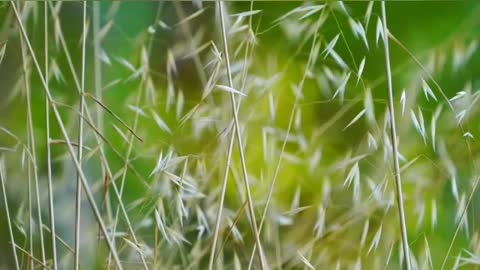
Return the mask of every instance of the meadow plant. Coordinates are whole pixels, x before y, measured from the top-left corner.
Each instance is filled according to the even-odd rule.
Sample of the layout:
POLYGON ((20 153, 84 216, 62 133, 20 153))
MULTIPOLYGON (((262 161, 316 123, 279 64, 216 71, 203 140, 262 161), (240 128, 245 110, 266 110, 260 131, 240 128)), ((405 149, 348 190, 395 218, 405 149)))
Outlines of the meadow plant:
POLYGON ((0 269, 409 269, 476 269, 480 264, 480 236, 477 223, 478 185, 480 179, 478 135, 480 54, 479 49, 480 4, 475 2, 305 1, 190 1, 5 1, 0 6, 0 269))

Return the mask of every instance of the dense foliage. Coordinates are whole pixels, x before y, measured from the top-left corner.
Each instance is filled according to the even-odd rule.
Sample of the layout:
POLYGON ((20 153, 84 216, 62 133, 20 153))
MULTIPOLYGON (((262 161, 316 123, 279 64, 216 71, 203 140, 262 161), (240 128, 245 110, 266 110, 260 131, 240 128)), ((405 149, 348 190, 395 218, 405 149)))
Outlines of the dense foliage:
POLYGON ((62 2, 14 1, 0 3, 0 255, 0 269, 228 269, 475 269, 480 263, 480 240, 478 221, 479 144, 479 54, 480 4, 475 1, 447 2, 409 2, 267 1, 217 2, 190 1, 62 2))

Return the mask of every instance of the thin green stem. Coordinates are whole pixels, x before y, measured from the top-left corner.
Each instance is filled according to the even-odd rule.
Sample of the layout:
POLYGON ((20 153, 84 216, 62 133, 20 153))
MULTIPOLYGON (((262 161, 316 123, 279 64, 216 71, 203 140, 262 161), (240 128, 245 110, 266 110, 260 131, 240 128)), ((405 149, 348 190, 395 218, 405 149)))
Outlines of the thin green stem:
POLYGON ((211 270, 213 269, 215 254, 220 228, 222 216, 224 202, 226 191, 228 181, 228 177, 230 170, 231 160, 235 138, 235 132, 236 131, 232 130, 227 156, 227 160, 225 170, 220 197, 220 200, 217 212, 215 227, 214 232, 214 237, 209 260, 209 265, 208 269, 211 270))
POLYGON ((4 200, 4 205, 6 213, 8 228, 11 244, 12 245, 13 257, 15 264, 16 270, 20 270, 20 267, 16 250, 15 246, 16 246, 14 237, 13 233, 13 229, 12 222, 9 211, 6 188, 4 170, 4 163, 3 156, 0 160, 0 182, 2 189, 4 200))
MULTIPOLYGON (((103 98, 102 87, 102 64, 100 60, 101 56, 101 40, 99 36, 101 29, 101 6, 99 1, 95 1, 92 3, 93 7, 93 51, 94 59, 93 57, 94 71, 94 88, 95 98, 101 102, 102 102, 103 98)), ((104 131, 104 110, 97 103, 96 107, 96 115, 97 129, 102 135, 104 131)), ((112 223, 112 211, 111 206, 110 195, 107 188, 105 192, 104 200, 106 212, 108 223, 112 223)), ((107 179, 107 175, 111 175, 109 172, 109 168, 105 168, 109 165, 102 165, 102 175, 107 179)), ((102 153, 104 150, 103 143, 99 147, 102 153)))
POLYGON ((31 45, 17 9, 14 1, 12 0, 10 3, 14 12, 18 25, 21 29, 22 37, 26 43, 36 69, 41 81, 45 94, 48 98, 49 104, 52 108, 53 113, 62 134, 62 135, 67 143, 67 148, 76 168, 79 173, 81 181, 91 207, 104 235, 107 244, 111 251, 118 269, 123 269, 119 258, 103 220, 99 211, 93 195, 87 181, 72 145, 71 141, 64 125, 60 114, 51 94, 50 90, 43 75, 35 53, 31 45))
MULTIPOLYGON (((247 198, 248 204, 248 210, 251 224, 254 235, 260 262, 261 269, 264 270, 269 268, 263 250, 256 222, 254 204, 251 193, 250 189, 243 145, 241 132, 240 125, 238 117, 238 111, 234 93, 230 94, 234 120, 235 129, 234 130, 236 135, 241 161, 243 176, 247 198)), ((226 65, 229 87, 234 88, 230 62, 225 21, 225 13, 223 5, 223 1, 219 0, 217 2, 219 7, 220 15, 220 20, 226 65)))
MULTIPOLYGON (((79 93, 81 93, 83 97, 88 94, 83 91, 84 87, 83 82, 80 86, 79 81, 84 79, 83 77, 79 80, 76 74, 71 56, 67 48, 60 26, 58 25, 57 29, 60 37, 61 45, 67 58, 67 61, 74 80, 79 93)), ((112 182, 112 185, 117 195, 118 201, 123 214, 135 244, 139 247, 140 246, 135 235, 135 232, 132 227, 120 196, 118 194, 116 184, 112 182)), ((85 121, 85 116, 87 116, 88 123, 89 123, 93 123, 87 105, 86 107, 84 102, 82 107, 84 110, 85 114, 80 113, 79 117, 85 121)), ((100 152, 103 159, 107 175, 111 175, 111 172, 107 162, 106 156, 104 152, 103 148, 100 148, 100 152)), ((148 269, 147 265, 146 260, 142 251, 138 248, 137 250, 140 256, 145 269, 148 269)), ((99 137, 102 134, 91 124, 91 127, 95 129, 96 132, 99 136, 96 137, 98 144, 101 145, 101 141, 99 137)), ((54 19, 58 21, 58 15, 54 13, 54 19)), ((115 235, 115 226, 114 231, 111 235, 115 235)), ((115 243, 114 237, 112 242, 115 243)), ((118 218, 118 212, 117 216, 116 221, 118 218)), ((104 106, 103 109, 107 109, 104 106)))
POLYGON ((383 37, 385 54, 387 78, 389 102, 389 110, 390 126, 392 145, 392 149, 394 168, 394 172, 397 204, 400 223, 402 246, 406 262, 407 270, 411 270, 412 269, 410 257, 405 215, 403 194, 400 168, 399 161, 399 153, 396 126, 394 101, 393 92, 392 78, 389 47, 388 36, 385 1, 381 2, 383 29, 384 34, 383 37))
MULTIPOLYGON (((27 63, 27 58, 24 46, 24 42, 22 39, 21 43, 22 59, 22 64, 24 76, 23 75, 24 81, 26 94, 27 110, 27 120, 28 142, 28 148, 30 153, 29 158, 30 162, 28 163, 29 185, 29 193, 31 196, 31 174, 33 170, 33 176, 35 192, 36 206, 37 214, 37 218, 39 223, 40 247, 42 264, 45 265, 46 262, 45 247, 43 230, 41 228, 43 224, 42 218, 40 198, 40 194, 38 174, 37 166, 36 149, 36 143, 34 135, 33 124, 32 106, 31 99, 31 92, 29 80, 29 73, 27 63)), ((31 212, 32 209, 32 202, 30 199, 29 208, 31 212)), ((29 228, 33 230, 33 225, 29 228)), ((33 239, 30 240, 33 242, 33 239)))
MULTIPOLYGON (((51 156, 50 133, 50 114, 48 102, 48 98, 45 98, 46 131, 47 163, 47 171, 48 193, 49 208, 50 228, 51 237, 52 245, 52 269, 57 270, 58 261, 57 260, 56 237, 55 220, 54 205, 53 184, 52 179, 51 156)), ((49 47, 48 40, 48 3, 44 2, 44 65, 45 65, 44 69, 47 86, 49 82, 49 75, 48 71, 49 67, 49 55, 48 51, 49 47)))
MULTIPOLYGON (((83 22, 82 45, 81 86, 80 91, 80 103, 79 107, 80 111, 79 122, 79 132, 78 139, 77 156, 80 166, 82 166, 83 154, 84 119, 85 94, 85 70, 86 50, 87 28, 87 17, 86 19, 87 2, 83 0, 83 22)), ((80 264, 80 236, 81 226, 80 228, 81 220, 81 182, 79 178, 79 174, 77 172, 76 187, 75 216, 75 245, 74 268, 75 270, 79 270, 80 264)))
MULTIPOLYGON (((224 201, 226 193, 226 187, 227 189, 229 171, 230 171, 231 160, 235 138, 235 130, 232 130, 229 147, 227 155, 227 160, 224 177, 223 179, 221 192, 220 196, 220 200, 217 212, 215 228, 214 233, 214 237, 209 260, 209 270, 213 269, 214 262, 216 249, 220 228, 222 217, 224 201)), ((249 54, 250 42, 247 41, 245 52, 244 64, 245 66, 243 70, 242 86, 240 90, 243 91, 246 83, 247 74, 248 66, 248 60, 249 54)), ((252 18, 250 15, 249 20, 249 30, 252 26, 252 18)), ((250 0, 250 11, 254 10, 253 9, 253 0, 250 0)), ((241 104, 241 100, 240 98, 237 108, 239 108, 241 104)), ((235 127, 232 128, 235 129, 235 127)))

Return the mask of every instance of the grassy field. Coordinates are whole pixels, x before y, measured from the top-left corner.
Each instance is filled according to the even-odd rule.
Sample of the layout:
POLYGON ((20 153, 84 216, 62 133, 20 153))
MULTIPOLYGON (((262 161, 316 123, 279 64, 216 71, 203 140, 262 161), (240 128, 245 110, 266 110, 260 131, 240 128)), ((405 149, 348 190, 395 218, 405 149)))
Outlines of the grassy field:
POLYGON ((46 1, 0 1, 0 269, 344 269, 478 269, 480 262, 479 205, 480 101, 480 2, 476 1, 238 1, 46 1))

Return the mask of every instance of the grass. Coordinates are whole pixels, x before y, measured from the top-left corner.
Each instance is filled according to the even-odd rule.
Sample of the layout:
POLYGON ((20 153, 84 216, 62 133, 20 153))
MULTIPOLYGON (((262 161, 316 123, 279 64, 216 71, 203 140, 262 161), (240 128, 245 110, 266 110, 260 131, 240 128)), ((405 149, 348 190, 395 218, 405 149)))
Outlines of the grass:
POLYGON ((11 1, 0 6, 0 80, 4 80, 4 100, 0 101, 0 269, 476 269, 479 263, 477 211, 478 162, 478 77, 479 57, 477 3, 447 3, 448 8, 436 3, 364 2, 294 2, 282 3, 218 1, 208 2, 25 2, 11 1), (460 26, 444 28, 435 18, 451 19, 445 10, 462 18, 460 26), (412 18, 403 11, 425 12, 425 18, 412 18))
POLYGON ((389 118, 391 134, 392 153, 394 166, 394 170, 393 173, 395 178, 396 196, 399 215, 403 253, 405 257, 405 263, 408 270, 412 269, 410 257, 410 252, 407 233, 405 210, 402 187, 401 174, 399 162, 399 153, 397 137, 395 112, 394 97, 390 59, 390 55, 387 23, 386 8, 385 1, 381 2, 383 33, 383 38, 385 53, 387 76, 389 103, 388 112, 389 110, 389 118))

